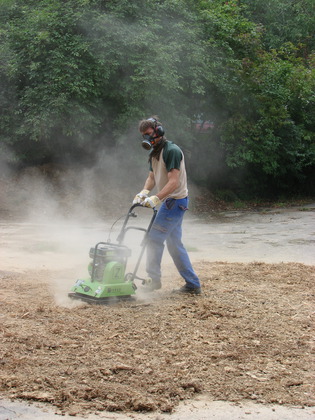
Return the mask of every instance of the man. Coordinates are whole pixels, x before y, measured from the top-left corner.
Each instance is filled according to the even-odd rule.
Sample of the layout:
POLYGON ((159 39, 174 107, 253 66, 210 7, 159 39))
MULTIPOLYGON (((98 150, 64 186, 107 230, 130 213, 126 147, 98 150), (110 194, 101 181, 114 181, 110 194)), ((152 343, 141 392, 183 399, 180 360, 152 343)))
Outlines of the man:
POLYGON ((174 292, 198 295, 202 293, 199 279, 194 271, 186 250, 181 240, 182 234, 182 221, 188 205, 188 198, 187 179, 185 167, 184 156, 180 148, 172 142, 165 139, 163 127, 156 116, 139 122, 139 130, 143 138, 142 144, 145 149, 152 149, 149 155, 150 170, 142 191, 135 196, 133 203, 140 203, 144 206, 153 208, 161 204, 153 225, 148 235, 146 271, 151 280, 148 291, 161 289, 161 262, 165 243, 178 271, 185 281, 185 285, 174 292), (156 186, 158 194, 149 196, 150 191, 156 186))

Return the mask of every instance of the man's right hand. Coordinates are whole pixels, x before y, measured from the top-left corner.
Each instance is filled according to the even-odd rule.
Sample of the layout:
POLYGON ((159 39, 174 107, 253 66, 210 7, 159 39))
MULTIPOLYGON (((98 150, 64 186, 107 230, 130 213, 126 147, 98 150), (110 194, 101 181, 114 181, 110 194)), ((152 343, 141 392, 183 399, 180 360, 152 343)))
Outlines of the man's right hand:
POLYGON ((143 190, 136 195, 133 201, 133 204, 139 204, 143 203, 143 201, 147 198, 150 191, 145 189, 143 190))

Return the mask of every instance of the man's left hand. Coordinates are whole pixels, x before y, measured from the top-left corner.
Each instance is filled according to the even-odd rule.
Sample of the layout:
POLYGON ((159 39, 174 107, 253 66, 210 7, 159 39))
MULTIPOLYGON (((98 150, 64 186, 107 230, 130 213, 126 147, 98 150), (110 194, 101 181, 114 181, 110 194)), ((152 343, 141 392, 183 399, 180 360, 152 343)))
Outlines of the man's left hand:
POLYGON ((145 198, 143 202, 141 204, 146 207, 153 208, 154 208, 161 203, 161 200, 155 195, 150 197, 145 198))

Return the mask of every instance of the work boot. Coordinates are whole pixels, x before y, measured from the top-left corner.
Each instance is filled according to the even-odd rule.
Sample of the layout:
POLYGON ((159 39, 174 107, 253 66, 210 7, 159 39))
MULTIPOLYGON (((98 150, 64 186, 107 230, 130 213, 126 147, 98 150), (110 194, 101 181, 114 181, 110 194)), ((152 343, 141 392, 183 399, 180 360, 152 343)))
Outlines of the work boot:
POLYGON ((154 280, 150 278, 149 278, 145 280, 141 283, 145 286, 144 287, 142 290, 145 292, 153 292, 153 291, 161 289, 162 285, 160 280, 154 280))
POLYGON ((174 289, 172 292, 172 293, 177 294, 184 294, 197 295, 201 295, 201 289, 200 287, 194 288, 192 288, 188 286, 186 284, 179 289, 174 289))

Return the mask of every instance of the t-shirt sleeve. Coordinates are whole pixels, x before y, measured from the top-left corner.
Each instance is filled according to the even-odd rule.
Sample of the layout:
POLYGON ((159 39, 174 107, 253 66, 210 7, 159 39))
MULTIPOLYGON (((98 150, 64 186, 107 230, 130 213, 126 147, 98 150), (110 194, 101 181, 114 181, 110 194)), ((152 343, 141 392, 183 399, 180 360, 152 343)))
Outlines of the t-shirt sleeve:
POLYGON ((168 172, 172 170, 173 169, 180 169, 180 165, 182 160, 182 153, 180 149, 178 148, 170 148, 163 157, 164 159, 166 168, 168 172))

